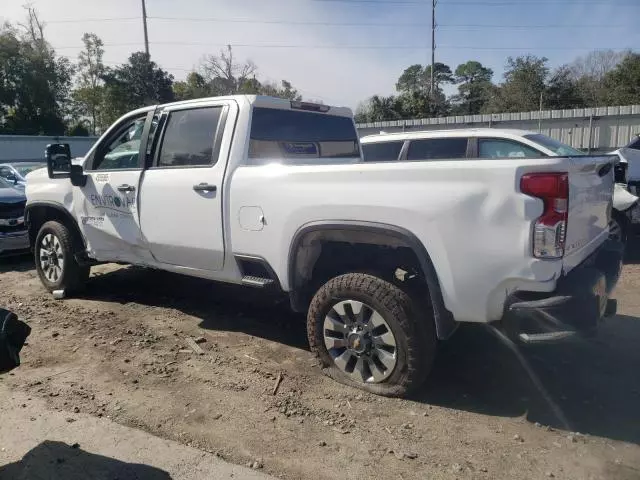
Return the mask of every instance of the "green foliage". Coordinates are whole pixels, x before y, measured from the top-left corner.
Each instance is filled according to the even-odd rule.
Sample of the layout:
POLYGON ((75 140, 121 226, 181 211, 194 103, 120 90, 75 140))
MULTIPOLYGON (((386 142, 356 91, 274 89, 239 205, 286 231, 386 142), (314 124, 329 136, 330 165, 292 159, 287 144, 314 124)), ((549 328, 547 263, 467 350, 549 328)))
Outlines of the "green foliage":
POLYGON ((302 96, 288 81, 282 80, 279 85, 275 83, 261 83, 256 77, 258 68, 251 62, 237 62, 230 45, 226 50, 222 50, 219 55, 209 55, 200 67, 200 72, 190 72, 185 82, 176 82, 173 87, 176 99, 183 100, 213 96, 219 96, 241 94, 266 95, 293 100, 301 100, 302 96))
POLYGON ((43 27, 34 10, 29 8, 28 23, 22 27, 22 32, 7 24, 0 28, 0 133, 29 134, 45 134, 58 135, 64 133, 65 127, 64 119, 69 99, 73 67, 67 58, 58 57, 42 35, 43 27))
POLYGON ((604 81, 607 91, 607 98, 611 105, 617 105, 640 103, 640 54, 634 53, 628 53, 620 63, 612 70, 606 74, 604 81))
POLYGON ((149 55, 143 52, 136 52, 130 55, 128 62, 112 69, 107 69, 102 77, 105 90, 103 100, 103 120, 105 124, 109 124, 122 115, 136 108, 154 104, 172 102, 175 98, 173 88, 173 76, 159 67, 155 62, 151 61, 149 55))
POLYGON ((483 66, 480 62, 474 61, 469 61, 458 66, 455 71, 455 80, 458 85, 458 94, 453 96, 451 101, 454 105, 452 113, 459 114, 476 114, 481 112, 488 103, 493 93, 493 87, 491 80, 493 74, 492 70, 483 66))
POLYGON ((72 92, 72 97, 74 104, 74 116, 79 117, 89 117, 91 120, 91 129, 94 136, 98 128, 103 129, 108 126, 98 121, 103 119, 101 113, 104 100, 104 89, 102 77, 104 76, 106 70, 102 60, 104 52, 103 43, 101 39, 95 34, 91 33, 85 33, 82 39, 84 46, 84 50, 79 54, 77 67, 78 71, 77 88, 72 92))
POLYGON ((67 132, 67 135, 72 136, 89 136, 90 132, 88 126, 87 128, 86 122, 80 121, 72 125, 71 125, 67 132))

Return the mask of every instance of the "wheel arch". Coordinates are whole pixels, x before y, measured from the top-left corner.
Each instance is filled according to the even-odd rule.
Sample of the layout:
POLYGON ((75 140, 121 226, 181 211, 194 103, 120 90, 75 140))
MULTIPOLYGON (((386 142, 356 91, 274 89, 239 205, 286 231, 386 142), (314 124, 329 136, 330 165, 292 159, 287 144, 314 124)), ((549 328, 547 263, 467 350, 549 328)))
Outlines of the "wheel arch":
POLYGON ((33 249, 38 233, 42 225, 48 221, 53 220, 57 220, 69 227, 80 248, 85 249, 87 245, 84 237, 75 218, 72 215, 63 205, 56 202, 38 201, 39 202, 29 203, 25 208, 25 222, 28 228, 31 249, 33 249))
POLYGON ((301 289, 319 257, 319 251, 312 244, 319 241, 340 242, 398 247, 406 247, 415 255, 426 284, 426 294, 432 304, 437 335, 439 339, 446 339, 454 332, 457 326, 452 314, 446 309, 437 273, 431 258, 423 243, 409 230, 393 225, 374 222, 350 221, 319 221, 306 224, 297 230, 291 242, 288 257, 288 282, 290 293, 291 306, 296 311, 304 312, 308 304, 301 289))

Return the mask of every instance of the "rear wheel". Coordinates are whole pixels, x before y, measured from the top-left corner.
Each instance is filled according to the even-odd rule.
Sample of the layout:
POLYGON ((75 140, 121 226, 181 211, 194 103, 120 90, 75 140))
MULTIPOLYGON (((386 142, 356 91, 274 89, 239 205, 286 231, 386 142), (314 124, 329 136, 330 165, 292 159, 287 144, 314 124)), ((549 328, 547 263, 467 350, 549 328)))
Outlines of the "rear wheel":
POLYGON ((79 290, 89 277, 90 267, 79 265, 73 254, 79 249, 75 247, 73 235, 65 225, 57 221, 50 221, 42 225, 36 239, 35 246, 35 261, 38 274, 43 284, 49 291, 64 290, 68 293, 79 290))
POLYGON ((627 218, 622 212, 614 211, 612 215, 611 220, 609 226, 609 238, 619 241, 626 244, 627 240, 628 232, 628 226, 629 222, 627 218))
POLYGON ((311 347, 329 376, 343 383, 385 396, 403 396, 421 385, 431 369, 436 349, 436 340, 433 318, 419 314, 419 308, 403 290, 388 282, 372 275, 351 273, 333 278, 318 290, 311 303, 308 314, 307 329, 311 347))

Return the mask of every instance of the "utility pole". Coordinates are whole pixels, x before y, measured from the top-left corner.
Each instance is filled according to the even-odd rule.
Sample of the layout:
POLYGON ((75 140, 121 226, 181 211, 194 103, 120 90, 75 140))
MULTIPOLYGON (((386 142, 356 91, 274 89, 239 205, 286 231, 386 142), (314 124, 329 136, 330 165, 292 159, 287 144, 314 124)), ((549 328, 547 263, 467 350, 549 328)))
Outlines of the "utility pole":
POLYGON ((538 128, 538 132, 541 133, 542 120, 543 102, 543 91, 540 92, 539 103, 539 115, 538 128))
POLYGON ((435 12, 436 8, 437 0, 432 0, 432 24, 431 47, 431 60, 430 83, 430 96, 433 101, 435 93, 434 82, 434 75, 435 53, 435 48, 436 50, 435 41, 435 33, 436 25, 435 12))
POLYGON ((141 0, 142 6, 142 11, 143 25, 144 31, 145 51, 148 58, 149 56, 149 43, 148 39, 147 22, 147 18, 145 0, 141 0))

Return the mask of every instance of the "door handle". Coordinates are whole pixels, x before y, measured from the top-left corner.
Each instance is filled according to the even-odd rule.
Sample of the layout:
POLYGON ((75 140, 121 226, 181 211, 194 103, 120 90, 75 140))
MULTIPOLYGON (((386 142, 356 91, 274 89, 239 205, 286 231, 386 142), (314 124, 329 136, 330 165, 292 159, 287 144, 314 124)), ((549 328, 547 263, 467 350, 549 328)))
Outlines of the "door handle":
POLYGON ((135 186, 130 185, 126 184, 122 184, 117 187, 117 191, 118 190, 122 192, 131 192, 135 191, 135 186))
POLYGON ((197 192, 214 192, 218 189, 215 185, 213 185, 206 183, 201 183, 193 186, 193 190, 197 192))

